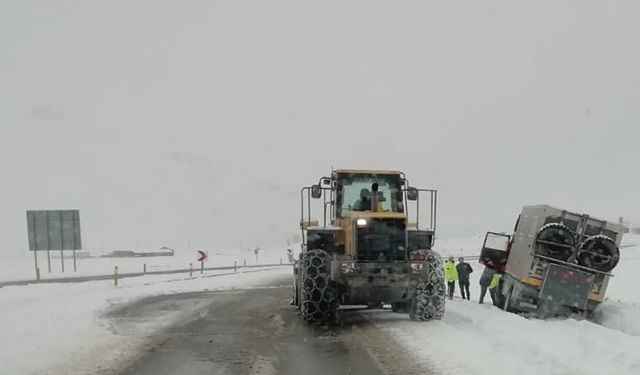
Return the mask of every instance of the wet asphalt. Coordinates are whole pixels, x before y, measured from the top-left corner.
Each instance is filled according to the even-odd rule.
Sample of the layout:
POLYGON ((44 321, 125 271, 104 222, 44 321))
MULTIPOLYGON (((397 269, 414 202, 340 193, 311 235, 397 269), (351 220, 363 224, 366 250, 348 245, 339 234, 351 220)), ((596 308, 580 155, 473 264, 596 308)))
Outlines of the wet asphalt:
MULTIPOLYGON (((342 323, 337 326, 317 326, 305 324, 293 306, 288 305, 291 290, 285 279, 267 288, 221 292, 205 292, 151 297, 114 310, 109 317, 123 324, 140 321, 152 316, 155 311, 197 302, 199 311, 190 321, 177 324, 154 334, 140 356, 120 374, 127 375, 196 374, 265 374, 319 375, 338 374, 363 375, 394 374, 430 374, 427 370, 421 367, 398 345, 390 335, 379 329, 364 315, 355 310, 341 313, 342 323)), ((398 315, 398 319, 409 319, 405 316, 398 315)))

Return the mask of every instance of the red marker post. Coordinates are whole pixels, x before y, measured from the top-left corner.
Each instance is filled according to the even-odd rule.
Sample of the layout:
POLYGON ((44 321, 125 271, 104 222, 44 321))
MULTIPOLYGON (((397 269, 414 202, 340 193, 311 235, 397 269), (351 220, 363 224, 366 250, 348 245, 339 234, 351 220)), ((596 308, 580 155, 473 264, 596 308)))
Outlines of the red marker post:
POLYGON ((208 253, 202 250, 198 250, 197 252, 198 256, 197 259, 201 264, 201 274, 203 274, 204 270, 204 262, 208 257, 208 253))

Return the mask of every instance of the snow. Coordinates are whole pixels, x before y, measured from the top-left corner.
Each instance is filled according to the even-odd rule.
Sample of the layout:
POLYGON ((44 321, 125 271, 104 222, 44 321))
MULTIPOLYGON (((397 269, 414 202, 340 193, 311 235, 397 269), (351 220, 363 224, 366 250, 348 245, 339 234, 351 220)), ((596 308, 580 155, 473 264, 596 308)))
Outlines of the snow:
MULTIPOLYGON (((456 286, 456 298, 448 303, 444 318, 440 321, 422 323, 410 321, 406 316, 383 311, 364 312, 372 323, 393 335, 415 360, 439 374, 575 374, 600 374, 610 372, 619 375, 640 373, 640 296, 636 289, 636 271, 640 265, 640 246, 635 245, 621 249, 621 260, 610 282, 606 300, 601 307, 600 323, 572 319, 538 320, 504 312, 488 303, 478 305, 479 288, 478 279, 484 267, 474 260, 470 261, 474 271, 471 277, 471 301, 461 300, 456 286)), ((161 328, 180 321, 187 321, 203 307, 196 303, 185 309, 157 312, 157 316, 135 325, 126 337, 114 331, 104 313, 112 308, 145 296, 194 291, 262 287, 271 281, 291 277, 290 267, 273 267, 261 272, 245 270, 229 275, 229 271, 209 271, 202 277, 187 278, 183 275, 145 276, 121 280, 117 289, 111 280, 68 284, 43 284, 0 288, 0 361, 3 365, 3 373, 20 374, 48 373, 53 374, 86 373, 97 368, 113 368, 129 357, 148 337, 161 328)), ((438 239, 437 246, 443 255, 478 255, 483 235, 463 239, 438 239)), ((173 259, 129 259, 132 268, 140 261, 158 260, 159 264, 173 259)), ((626 244, 640 243, 640 236, 632 235, 624 238, 626 244)))
MULTIPOLYGON (((507 313, 487 303, 490 299, 488 294, 483 305, 478 304, 479 288, 478 279, 484 267, 476 262, 470 262, 475 271, 471 276, 471 302, 458 298, 448 302, 445 316, 441 321, 422 323, 408 321, 405 316, 378 312, 368 312, 369 319, 380 328, 391 333, 412 353, 414 358, 439 374, 537 374, 593 374, 614 373, 619 375, 640 373, 640 296, 637 290, 636 273, 640 264, 640 245, 621 249, 621 260, 609 285, 606 301, 601 305, 601 324, 583 320, 567 319, 544 320, 528 319, 518 315, 507 313)), ((484 237, 480 235, 472 238, 457 240, 440 240, 437 244, 443 255, 477 255, 484 237)), ((625 236, 623 243, 640 243, 640 236, 625 236)), ((456 284, 456 297, 460 295, 456 284)))
POLYGON ((112 368, 134 348, 141 343, 142 338, 158 329, 175 321, 199 306, 192 306, 186 311, 171 311, 142 325, 136 325, 137 332, 125 338, 110 330, 109 320, 102 317, 105 311, 114 305, 125 303, 146 296, 182 292, 260 287, 273 280, 292 275, 289 267, 268 267, 261 270, 241 270, 236 274, 231 274, 227 271, 208 272, 202 277, 187 278, 176 275, 146 276, 120 280, 119 287, 115 287, 112 281, 100 281, 65 284, 41 284, 0 288, 0 357, 3 374, 61 374, 94 372, 97 365, 112 368))
POLYGON ((488 304, 480 305, 473 301, 455 300, 448 304, 446 313, 442 321, 424 324, 408 321, 389 314, 373 313, 372 319, 379 327, 395 336, 411 351, 417 359, 440 374, 557 374, 601 374, 613 370, 617 374, 637 374, 640 369, 640 358, 637 354, 640 337, 609 329, 588 321, 566 320, 545 321, 525 318, 518 315, 506 313, 488 304))

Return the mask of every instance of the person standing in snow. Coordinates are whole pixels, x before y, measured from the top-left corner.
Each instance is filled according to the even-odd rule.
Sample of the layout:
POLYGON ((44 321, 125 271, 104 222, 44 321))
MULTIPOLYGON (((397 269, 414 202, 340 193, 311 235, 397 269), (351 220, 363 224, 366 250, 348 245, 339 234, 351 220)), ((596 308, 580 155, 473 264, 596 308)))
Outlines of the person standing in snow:
POLYGON ((458 277, 458 281, 461 292, 462 298, 465 299, 470 300, 470 296, 469 285, 470 287, 469 277, 473 270, 469 263, 464 262, 464 258, 460 257, 456 266, 458 277))
MULTIPOLYGON (((481 291, 479 301, 480 304, 482 304, 488 288, 492 284, 492 280, 495 273, 495 269, 488 267, 485 266, 485 268, 480 278, 479 283, 481 287, 481 291)), ((492 295, 493 299, 495 295, 492 295)))
POLYGON ((450 256, 444 263, 445 278, 447 282, 448 286, 449 299, 452 300, 454 295, 455 287, 455 283, 458 279, 458 275, 453 256, 450 256))

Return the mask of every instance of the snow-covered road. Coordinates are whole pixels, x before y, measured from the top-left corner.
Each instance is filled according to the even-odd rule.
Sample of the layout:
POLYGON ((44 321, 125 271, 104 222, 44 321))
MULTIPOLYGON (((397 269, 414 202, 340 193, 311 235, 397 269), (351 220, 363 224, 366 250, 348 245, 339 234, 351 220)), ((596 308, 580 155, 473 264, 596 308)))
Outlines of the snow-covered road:
MULTIPOLYGON (((609 286, 608 297, 602 306, 602 320, 599 324, 571 319, 541 321, 503 312, 487 303, 480 306, 477 302, 479 291, 477 280, 483 268, 474 261, 471 287, 472 301, 465 301, 457 298, 447 304, 447 310, 442 321, 422 323, 409 321, 408 316, 373 310, 347 313, 359 314, 385 334, 394 338, 416 364, 442 374, 589 374, 613 373, 620 375, 640 374, 640 295, 636 287, 636 271, 640 266, 640 246, 623 249, 621 261, 609 286)), ((127 335, 112 329, 112 321, 106 316, 110 310, 147 296, 213 290, 264 287, 275 280, 285 280, 292 275, 289 267, 279 267, 271 270, 225 275, 228 271, 210 272, 204 277, 189 279, 181 275, 148 276, 123 280, 117 289, 111 281, 7 287, 0 289, 0 361, 3 365, 2 374, 48 374, 92 373, 86 369, 112 369, 127 361, 145 344, 145 340, 164 328, 192 320, 205 301, 165 309, 132 324, 127 335)), ((481 239, 475 237, 463 240, 439 241, 440 250, 444 255, 477 252, 481 239)), ((631 236, 625 241, 640 243, 640 237, 631 236)), ((283 300, 282 309, 289 308, 283 300)))
POLYGON ((1 374, 49 374, 90 373, 86 369, 113 368, 121 361, 126 360, 147 335, 170 324, 174 324, 185 314, 191 313, 193 309, 167 310, 135 326, 137 333, 124 337, 110 330, 110 321, 103 316, 112 306, 123 304, 145 296, 212 290, 226 290, 242 288, 261 287, 276 279, 292 275, 289 267, 241 270, 236 274, 231 274, 227 271, 212 272, 192 278, 176 275, 148 276, 123 280, 117 289, 111 281, 100 281, 71 284, 46 284, 0 288, 0 361, 2 365, 1 374))

